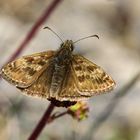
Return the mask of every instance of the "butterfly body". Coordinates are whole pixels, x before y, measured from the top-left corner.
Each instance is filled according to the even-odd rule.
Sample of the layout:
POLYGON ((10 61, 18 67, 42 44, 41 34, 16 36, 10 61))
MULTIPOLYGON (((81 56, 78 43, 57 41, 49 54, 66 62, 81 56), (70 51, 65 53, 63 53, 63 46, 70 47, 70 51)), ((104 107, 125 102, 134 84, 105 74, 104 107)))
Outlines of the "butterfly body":
POLYGON ((53 102, 58 106, 68 106, 73 104, 80 100, 88 98, 94 95, 100 94, 112 90, 115 84, 114 80, 107 74, 105 72, 102 68, 88 60, 81 55, 73 54, 74 46, 72 40, 67 40, 61 44, 59 49, 56 51, 48 51, 35 54, 31 55, 25 56, 7 64, 2 68, 2 77, 22 91, 27 94, 33 96, 37 96, 48 99, 53 102))
POLYGON ((50 80, 51 81, 49 91, 51 99, 52 98, 59 94, 60 91, 61 93, 61 90, 64 80, 66 76, 65 76, 66 74, 69 70, 70 65, 72 58, 73 45, 71 40, 67 40, 66 42, 61 45, 58 51, 56 51, 56 53, 54 57, 53 57, 51 61, 52 61, 53 68, 52 72, 52 76, 50 80))

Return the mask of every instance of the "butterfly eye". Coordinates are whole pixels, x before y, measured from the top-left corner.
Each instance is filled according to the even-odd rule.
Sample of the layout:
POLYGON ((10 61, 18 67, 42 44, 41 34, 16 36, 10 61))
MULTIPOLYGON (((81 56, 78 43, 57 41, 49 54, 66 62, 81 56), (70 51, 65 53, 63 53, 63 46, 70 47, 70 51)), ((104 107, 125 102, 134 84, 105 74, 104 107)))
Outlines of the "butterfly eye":
POLYGON ((70 45, 69 49, 70 47, 70 51, 73 51, 74 48, 73 45, 70 45))

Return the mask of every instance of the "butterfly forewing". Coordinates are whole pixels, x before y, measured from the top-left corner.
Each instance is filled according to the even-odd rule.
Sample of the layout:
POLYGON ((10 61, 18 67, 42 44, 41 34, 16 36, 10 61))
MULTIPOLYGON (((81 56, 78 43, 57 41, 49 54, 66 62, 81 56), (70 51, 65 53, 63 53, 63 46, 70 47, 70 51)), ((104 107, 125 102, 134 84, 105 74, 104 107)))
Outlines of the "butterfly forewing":
POLYGON ((16 85, 18 87, 24 88, 29 86, 39 77, 42 72, 46 69, 47 65, 48 62, 51 57, 54 56, 55 52, 53 51, 46 51, 48 52, 43 52, 31 55, 26 56, 16 60, 10 63, 9 63, 2 68, 2 77, 12 84, 16 85))
POLYGON ((102 93, 110 90, 113 89, 113 88, 115 84, 114 80, 108 75, 105 72, 102 68, 91 62, 82 56, 80 55, 73 55, 72 67, 74 72, 76 83, 77 86, 79 90, 82 94, 83 95, 91 96, 95 94, 102 93))

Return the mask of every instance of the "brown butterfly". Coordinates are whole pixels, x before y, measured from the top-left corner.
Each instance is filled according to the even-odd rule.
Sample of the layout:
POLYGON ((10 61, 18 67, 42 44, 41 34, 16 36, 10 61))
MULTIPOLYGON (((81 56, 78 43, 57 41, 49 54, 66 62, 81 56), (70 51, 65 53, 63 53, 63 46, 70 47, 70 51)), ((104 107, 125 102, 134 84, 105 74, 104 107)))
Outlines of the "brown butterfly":
MULTIPOLYGON (((19 89, 29 95, 34 96, 45 98, 49 100, 53 103, 58 106, 64 106, 66 107, 76 103, 77 101, 88 98, 92 96, 106 92, 112 90, 115 84, 114 80, 99 66, 93 63, 82 56, 77 54, 73 54, 74 47, 74 43, 78 41, 73 42, 72 40, 66 40, 64 43, 62 40, 57 34, 48 27, 44 27, 49 29, 57 35, 61 39, 62 43, 57 51, 49 51, 38 53, 31 55, 25 56, 7 64, 2 68, 2 77, 10 83, 14 85, 19 89)), ((99 37, 97 35, 89 36, 90 37, 94 36, 99 37)), ((86 38, 81 38, 84 39, 86 38)))

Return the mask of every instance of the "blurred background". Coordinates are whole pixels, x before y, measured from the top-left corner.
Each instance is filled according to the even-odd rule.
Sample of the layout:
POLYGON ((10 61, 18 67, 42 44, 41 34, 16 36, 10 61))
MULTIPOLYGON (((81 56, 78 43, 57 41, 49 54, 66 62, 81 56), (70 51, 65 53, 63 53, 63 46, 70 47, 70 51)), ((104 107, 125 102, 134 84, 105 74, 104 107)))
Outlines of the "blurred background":
MULTIPOLYGON (((93 97, 88 102, 90 108, 89 117, 83 121, 79 122, 67 115, 56 120, 52 123, 45 127, 38 140, 77 140, 86 135, 91 127, 100 116, 115 95, 122 88, 140 71, 140 0, 131 1, 133 0, 73 0, 62 0, 50 16, 46 23, 39 29, 36 35, 22 52, 20 56, 48 50, 56 50, 61 43, 59 39, 48 30, 43 30, 43 26, 48 26, 58 33, 63 40, 67 39, 71 39, 74 41, 82 37, 94 34, 98 34, 101 39, 92 38, 78 42, 75 46, 75 53, 80 53, 90 60, 99 65, 110 75, 111 75, 116 82, 116 88, 111 93, 93 97)), ((48 100, 29 97, 24 95, 13 86, 1 79, 0 84, 0 140, 26 140, 38 122, 45 111, 49 103, 48 100)), ((31 28, 47 7, 51 4, 53 0, 0 0, 0 66, 6 63, 13 54, 18 48, 31 28)), ((92 140, 140 140, 140 79, 127 93, 122 99, 118 101, 116 106, 108 117, 93 134, 92 140)), ((64 108, 58 108, 54 111, 60 111, 65 110, 64 108)))

